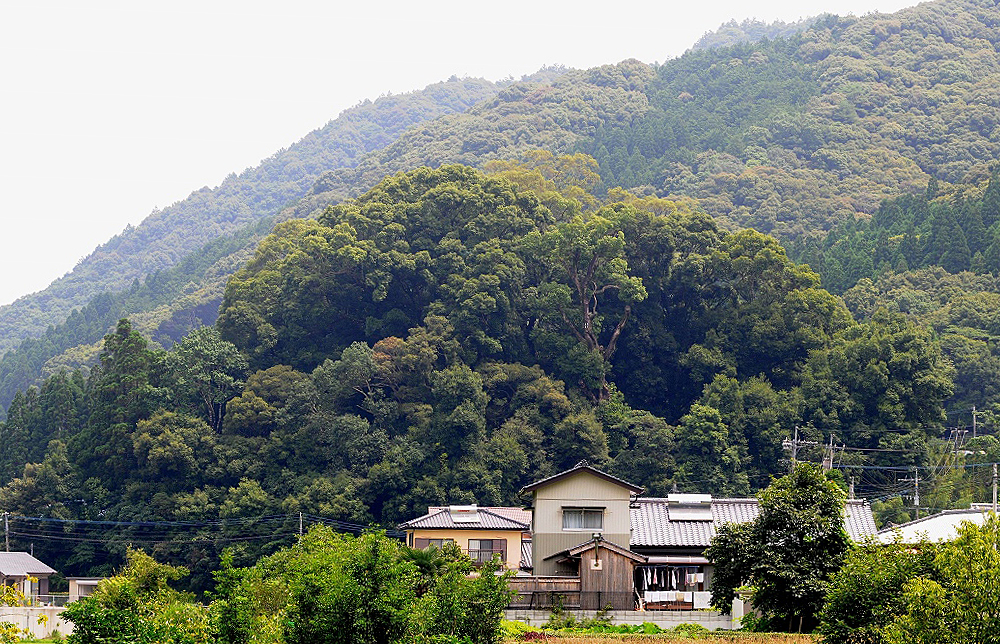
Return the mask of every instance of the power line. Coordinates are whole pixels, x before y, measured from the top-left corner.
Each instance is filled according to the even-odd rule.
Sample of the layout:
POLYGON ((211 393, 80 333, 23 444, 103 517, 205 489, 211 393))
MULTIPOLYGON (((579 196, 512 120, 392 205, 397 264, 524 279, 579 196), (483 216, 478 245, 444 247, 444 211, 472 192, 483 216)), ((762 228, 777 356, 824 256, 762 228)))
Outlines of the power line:
MULTIPOLYGON (((199 521, 120 521, 34 517, 8 515, 14 529, 7 528, 7 534, 26 539, 42 541, 110 544, 121 543, 168 544, 218 543, 276 540, 281 540, 300 534, 304 522, 326 525, 338 531, 359 534, 383 528, 304 513, 199 521), (205 532, 190 534, 191 529, 201 529, 205 532), (259 533, 262 528, 267 534, 259 533)), ((385 530, 388 537, 400 538, 405 534, 397 530, 385 530)))

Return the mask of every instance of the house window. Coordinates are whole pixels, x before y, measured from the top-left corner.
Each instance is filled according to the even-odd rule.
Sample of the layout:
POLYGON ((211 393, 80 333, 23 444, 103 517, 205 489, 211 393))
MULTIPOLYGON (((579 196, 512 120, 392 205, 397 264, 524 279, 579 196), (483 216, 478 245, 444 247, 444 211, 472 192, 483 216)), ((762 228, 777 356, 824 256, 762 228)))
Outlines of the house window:
POLYGON ((436 538, 432 539, 419 537, 413 539, 413 548, 420 550, 425 550, 433 547, 439 549, 443 549, 444 545, 450 543, 454 543, 454 539, 440 538, 436 538))
POLYGON ((483 564, 491 561, 496 554, 500 555, 501 559, 505 559, 506 539, 470 539, 468 543, 468 553, 470 558, 477 564, 483 564))
POLYGON ((563 530, 579 530, 583 531, 590 530, 603 530, 603 524, 604 508, 563 508, 563 530))

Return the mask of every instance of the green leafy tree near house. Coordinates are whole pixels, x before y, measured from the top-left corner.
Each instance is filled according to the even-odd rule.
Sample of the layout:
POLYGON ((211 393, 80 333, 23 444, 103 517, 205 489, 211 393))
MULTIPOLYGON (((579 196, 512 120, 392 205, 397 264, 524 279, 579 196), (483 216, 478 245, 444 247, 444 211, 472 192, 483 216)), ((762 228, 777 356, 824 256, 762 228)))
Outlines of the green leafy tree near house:
POLYGON ((934 560, 932 572, 909 580, 903 588, 903 611, 884 630, 886 644, 976 644, 1000 641, 1000 565, 1000 518, 991 514, 982 526, 967 522, 963 523, 956 539, 943 545, 934 560))
POLYGON ((127 642, 137 644, 209 644, 212 640, 207 611, 193 601, 193 597, 173 590, 167 583, 179 579, 187 574, 187 570, 157 562, 144 552, 130 549, 127 556, 128 564, 116 575, 102 581, 93 595, 72 603, 61 616, 74 623, 74 631, 68 638, 68 644, 98 644, 127 642))
POLYGON ((828 644, 883 644, 887 643, 885 627, 907 610, 904 587, 909 580, 916 577, 934 578, 933 562, 936 551, 934 544, 924 543, 915 548, 898 542, 887 544, 874 541, 853 547, 845 559, 843 567, 831 578, 825 603, 819 617, 820 623, 817 630, 828 644))
POLYGON ((354 537, 335 534, 327 527, 313 527, 296 545, 264 559, 251 569, 236 569, 224 558, 222 570, 217 575, 217 598, 211 608, 216 629, 225 643, 265 642, 253 634, 269 631, 286 644, 383 644, 421 642, 468 642, 472 644, 498 644, 502 615, 510 596, 497 559, 476 571, 470 559, 455 548, 447 548, 429 565, 428 558, 377 532, 354 537), (263 595, 279 601, 280 605, 258 601, 263 595), (277 623, 284 624, 281 634, 273 631, 277 623))
POLYGON ((712 594, 713 605, 728 613, 737 587, 746 584, 752 588, 751 603, 776 627, 786 627, 790 630, 811 630, 825 597, 830 578, 838 570, 849 547, 849 539, 843 528, 844 494, 816 465, 800 462, 790 474, 775 480, 759 494, 759 515, 754 521, 744 524, 727 524, 720 529, 705 555, 717 565, 712 594))

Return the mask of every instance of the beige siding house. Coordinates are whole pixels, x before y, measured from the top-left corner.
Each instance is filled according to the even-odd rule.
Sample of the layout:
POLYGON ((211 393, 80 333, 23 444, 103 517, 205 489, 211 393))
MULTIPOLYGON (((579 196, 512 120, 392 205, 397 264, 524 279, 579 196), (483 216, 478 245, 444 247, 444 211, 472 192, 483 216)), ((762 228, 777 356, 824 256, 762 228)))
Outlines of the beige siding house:
POLYGON ((578 575, 577 566, 569 565, 558 555, 594 539, 596 534, 604 541, 628 550, 630 542, 630 506, 635 496, 643 492, 642 488, 602 472, 582 462, 574 468, 524 487, 520 493, 531 495, 532 518, 533 572, 535 576, 578 575))
POLYGON ((427 514, 399 525, 399 529, 406 531, 406 545, 415 548, 442 547, 447 543, 454 543, 478 563, 484 563, 499 555, 507 569, 516 570, 522 568, 522 540, 530 537, 530 513, 518 508, 489 508, 468 505, 464 506, 430 507, 427 514))

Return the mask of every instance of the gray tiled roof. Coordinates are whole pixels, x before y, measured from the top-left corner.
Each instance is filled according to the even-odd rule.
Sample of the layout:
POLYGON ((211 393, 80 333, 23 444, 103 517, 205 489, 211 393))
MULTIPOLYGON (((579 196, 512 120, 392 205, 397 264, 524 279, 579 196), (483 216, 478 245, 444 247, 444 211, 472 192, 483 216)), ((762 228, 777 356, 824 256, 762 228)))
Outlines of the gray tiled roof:
MULTIPOLYGON (((682 547, 705 547, 709 545, 718 527, 730 522, 742 523, 751 521, 757 517, 759 511, 757 499, 711 499, 712 521, 670 521, 667 498, 639 498, 630 512, 632 534, 630 546, 663 547, 669 546, 682 547)), ((845 529, 852 540, 859 541, 869 535, 874 535, 877 531, 869 504, 862 501, 848 501, 845 505, 845 529)))
MULTIPOLYGON (((532 518, 531 511, 520 507, 490 506, 478 506, 479 511, 486 510, 507 518, 530 526, 532 518)), ((428 508, 428 515, 441 510, 447 510, 449 506, 432 506, 428 508)))
POLYGON ((530 525, 506 517, 484 508, 479 508, 477 512, 479 520, 474 522, 455 522, 448 508, 443 508, 398 525, 400 529, 466 529, 513 530, 526 531, 530 530, 530 525))
POLYGON ((54 574, 56 571, 26 552, 0 552, 0 575, 8 577, 21 577, 54 574))

